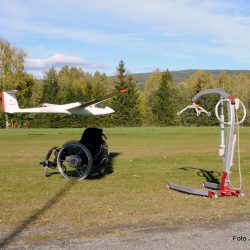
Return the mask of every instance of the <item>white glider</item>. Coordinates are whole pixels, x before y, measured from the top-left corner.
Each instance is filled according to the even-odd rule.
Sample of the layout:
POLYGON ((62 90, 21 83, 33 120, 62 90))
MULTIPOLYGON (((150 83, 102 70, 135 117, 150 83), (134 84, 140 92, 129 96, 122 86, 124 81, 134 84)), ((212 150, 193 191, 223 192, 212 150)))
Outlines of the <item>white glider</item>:
POLYGON ((105 106, 97 105, 111 98, 115 95, 119 93, 124 93, 128 91, 127 89, 121 89, 119 91, 103 97, 99 99, 95 99, 87 102, 79 102, 64 104, 62 105, 46 103, 42 104, 41 107, 30 108, 20 109, 18 103, 15 93, 17 91, 2 91, 2 111, 4 112, 13 114, 14 113, 58 113, 72 115, 103 115, 110 114, 115 112, 112 108, 105 106))

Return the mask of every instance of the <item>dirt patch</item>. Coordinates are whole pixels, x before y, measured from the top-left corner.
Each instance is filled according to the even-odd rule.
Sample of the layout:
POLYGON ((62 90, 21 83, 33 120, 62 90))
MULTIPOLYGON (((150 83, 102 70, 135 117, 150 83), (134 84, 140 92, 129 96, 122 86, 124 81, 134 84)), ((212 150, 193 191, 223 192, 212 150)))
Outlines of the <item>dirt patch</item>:
MULTIPOLYGON (((248 217, 239 217, 241 218, 236 218, 217 221, 195 221, 194 223, 179 221, 173 221, 157 223, 150 223, 131 225, 118 225, 110 227, 71 228, 63 225, 57 225, 56 227, 46 226, 31 226, 19 232, 17 228, 0 228, 0 249, 4 248, 15 249, 32 249, 36 248, 45 249, 52 249, 53 247, 61 249, 63 242, 68 246, 71 242, 77 242, 82 240, 86 241, 87 240, 92 241, 101 237, 122 237, 124 239, 133 235, 155 235, 163 233, 172 234, 176 234, 180 232, 193 232, 198 229, 201 231, 217 231, 215 230, 225 231, 240 223, 250 222, 248 217)), ((193 238, 195 234, 191 234, 193 238)))

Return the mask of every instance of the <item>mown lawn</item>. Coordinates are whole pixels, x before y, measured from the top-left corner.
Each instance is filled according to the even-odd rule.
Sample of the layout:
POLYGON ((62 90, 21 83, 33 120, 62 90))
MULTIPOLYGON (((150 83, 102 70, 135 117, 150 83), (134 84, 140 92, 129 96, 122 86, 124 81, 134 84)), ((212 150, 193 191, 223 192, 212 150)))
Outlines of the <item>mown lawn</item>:
MULTIPOLYGON (((0 191, 1 195, 0 206, 0 230, 8 228, 26 228, 34 226, 48 226, 51 230, 59 228, 116 227, 123 225, 133 225, 153 223, 161 223, 165 224, 203 222, 246 216, 250 214, 250 128, 241 128, 241 160, 245 198, 227 197, 215 199, 189 195, 164 188, 168 181, 184 185, 200 188, 202 182, 206 180, 205 173, 211 173, 220 180, 222 167, 222 161, 218 155, 219 131, 217 127, 210 128, 194 127, 172 127, 168 128, 108 128, 104 130, 108 138, 109 150, 112 156, 111 165, 113 172, 108 174, 104 178, 72 182, 65 180, 56 169, 50 177, 44 177, 42 168, 38 163, 43 159, 49 148, 56 145, 60 146, 66 141, 80 139, 82 129, 18 129, 0 130, 0 191)), ((238 174, 237 163, 232 170, 232 180, 234 185, 238 186, 238 174)))

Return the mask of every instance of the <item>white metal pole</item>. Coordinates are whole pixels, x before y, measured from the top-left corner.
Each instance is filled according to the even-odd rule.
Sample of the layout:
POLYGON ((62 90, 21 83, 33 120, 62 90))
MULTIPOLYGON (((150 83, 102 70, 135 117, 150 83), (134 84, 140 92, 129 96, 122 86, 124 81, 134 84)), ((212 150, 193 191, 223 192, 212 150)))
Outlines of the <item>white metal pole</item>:
MULTIPOLYGON (((221 108, 220 121, 221 119, 220 126, 220 139, 219 152, 219 156, 222 156, 224 161, 225 142, 225 136, 224 129, 225 131, 225 126, 223 122, 224 122, 224 111, 223 102, 221 102, 221 108)), ((220 98, 223 99, 223 97, 220 98)))

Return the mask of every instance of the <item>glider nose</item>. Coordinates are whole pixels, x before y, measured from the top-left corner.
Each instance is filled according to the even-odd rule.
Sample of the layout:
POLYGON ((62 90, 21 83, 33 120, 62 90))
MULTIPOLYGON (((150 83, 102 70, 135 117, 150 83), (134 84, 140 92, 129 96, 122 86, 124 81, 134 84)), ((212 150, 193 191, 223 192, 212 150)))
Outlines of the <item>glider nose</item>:
POLYGON ((116 112, 111 108, 106 106, 105 108, 105 112, 106 114, 110 114, 116 112))

